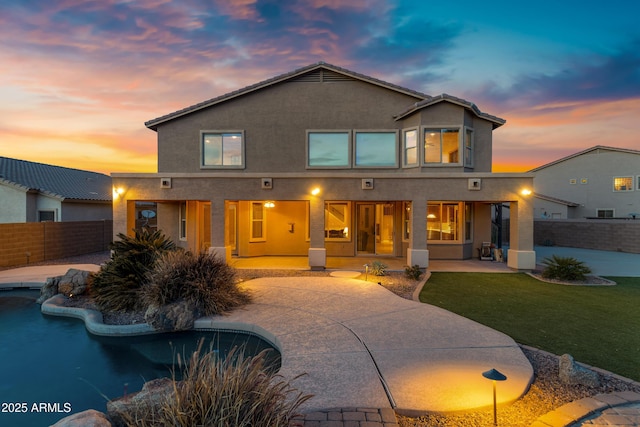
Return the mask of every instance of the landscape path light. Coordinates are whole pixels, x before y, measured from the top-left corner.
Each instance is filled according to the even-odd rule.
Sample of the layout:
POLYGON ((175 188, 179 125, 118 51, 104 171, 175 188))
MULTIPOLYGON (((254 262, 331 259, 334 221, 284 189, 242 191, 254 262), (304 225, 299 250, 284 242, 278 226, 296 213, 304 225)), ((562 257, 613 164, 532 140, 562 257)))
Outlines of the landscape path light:
POLYGON ((507 379, 505 375, 495 369, 491 369, 482 373, 483 377, 492 380, 493 388, 493 404, 494 426, 497 426, 497 413, 496 390, 496 381, 503 381, 507 379))

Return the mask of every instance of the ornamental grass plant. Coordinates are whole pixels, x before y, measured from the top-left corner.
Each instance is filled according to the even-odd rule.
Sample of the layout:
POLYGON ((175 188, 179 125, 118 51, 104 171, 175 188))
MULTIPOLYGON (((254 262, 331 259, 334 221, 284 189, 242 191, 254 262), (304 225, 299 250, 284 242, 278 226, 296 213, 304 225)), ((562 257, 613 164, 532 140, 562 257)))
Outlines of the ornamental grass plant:
POLYGON ((199 315, 211 316, 224 313, 250 302, 251 298, 248 292, 239 286, 235 277, 235 270, 218 257, 206 253, 194 254, 190 252, 166 252, 158 259, 153 270, 148 273, 146 285, 141 289, 141 299, 145 306, 161 306, 181 301, 187 301, 195 308, 199 315))
POLYGON ((235 347, 224 360, 218 358, 215 352, 202 353, 200 349, 184 359, 178 355, 178 363, 182 379, 176 380, 177 374, 174 370, 174 392, 166 395, 158 410, 154 413, 148 410, 152 405, 142 405, 138 408, 133 408, 129 414, 123 414, 128 424, 143 427, 172 426, 183 427, 200 426, 223 427, 254 427, 259 426, 282 427, 301 426, 302 417, 297 410, 312 396, 298 391, 289 382, 265 365, 266 349, 254 357, 246 357, 242 348, 235 347))
POLYGON ((584 281, 587 275, 591 273, 591 269, 583 262, 571 257, 565 257, 554 255, 545 259, 541 262, 545 267, 542 272, 542 277, 550 279, 568 281, 584 281))

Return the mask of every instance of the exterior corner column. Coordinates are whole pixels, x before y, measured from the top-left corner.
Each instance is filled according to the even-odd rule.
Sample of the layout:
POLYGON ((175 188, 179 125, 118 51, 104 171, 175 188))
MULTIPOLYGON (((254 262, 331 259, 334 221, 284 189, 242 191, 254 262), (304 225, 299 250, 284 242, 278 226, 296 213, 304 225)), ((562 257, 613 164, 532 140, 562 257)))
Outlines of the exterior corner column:
POLYGON ((324 199, 317 197, 313 197, 309 200, 310 206, 310 215, 309 213, 310 221, 310 246, 308 252, 308 261, 309 265, 312 270, 323 270, 326 266, 326 253, 324 231, 324 203, 324 199))
POLYGON ((231 261, 231 251, 229 247, 227 247, 225 240, 226 234, 225 232, 228 219, 226 216, 224 200, 220 199, 211 200, 211 216, 210 239, 211 245, 208 249, 208 253, 217 257, 225 262, 231 261))
POLYGON ((412 266, 417 265, 421 268, 427 268, 429 263, 429 252, 427 248, 427 226, 426 222, 427 208, 427 200, 423 198, 417 198, 412 200, 411 207, 411 227, 409 239, 409 246, 407 250, 407 265, 412 266))
POLYGON ((507 255, 507 265, 511 268, 519 270, 534 270, 536 266, 536 256, 533 243, 533 202, 531 198, 521 197, 519 200, 510 204, 510 246, 507 255))

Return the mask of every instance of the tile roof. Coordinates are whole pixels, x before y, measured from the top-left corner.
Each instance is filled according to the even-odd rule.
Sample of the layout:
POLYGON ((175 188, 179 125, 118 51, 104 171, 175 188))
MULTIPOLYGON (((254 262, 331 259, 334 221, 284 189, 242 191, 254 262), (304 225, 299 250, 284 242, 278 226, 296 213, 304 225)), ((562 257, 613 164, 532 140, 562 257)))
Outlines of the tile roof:
POLYGON ((34 191, 57 198, 75 200, 106 201, 112 201, 112 184, 111 177, 104 174, 32 162, 4 157, 0 157, 0 184, 11 185, 23 188, 27 191, 34 191))
POLYGON ((640 150, 613 147, 609 146, 597 145, 592 147, 559 159, 555 160, 551 162, 535 168, 527 172, 535 172, 582 155, 592 152, 597 151, 611 151, 631 154, 640 155, 640 150))

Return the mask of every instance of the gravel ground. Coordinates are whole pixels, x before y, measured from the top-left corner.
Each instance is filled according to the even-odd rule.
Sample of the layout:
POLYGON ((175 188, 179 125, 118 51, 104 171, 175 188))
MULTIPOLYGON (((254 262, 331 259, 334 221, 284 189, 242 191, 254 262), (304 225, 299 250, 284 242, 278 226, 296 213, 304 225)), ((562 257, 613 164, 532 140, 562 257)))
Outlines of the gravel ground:
MULTIPOLYGON (((602 393, 621 391, 631 391, 640 392, 640 385, 636 383, 629 383, 614 377, 599 373, 601 386, 596 388, 577 385, 568 385, 561 382, 558 376, 559 357, 551 354, 523 347, 523 352, 533 366, 535 378, 529 390, 522 398, 510 405, 498 408, 498 424, 512 427, 528 427, 539 417, 569 402, 602 393)), ((432 415, 416 418, 398 416, 399 427, 476 427, 493 425, 493 411, 484 411, 442 415, 432 415)), ((375 282, 404 298, 410 299, 419 282, 407 279, 402 273, 391 273, 380 277, 368 275, 368 281, 375 282)), ((321 271, 279 270, 237 269, 237 277, 241 280, 249 280, 260 277, 327 276, 329 272, 321 271)), ((100 264, 109 260, 109 252, 100 253, 45 262, 38 265, 76 263, 87 263, 100 264)), ((131 314, 114 313, 105 315, 105 323, 122 324, 144 321, 140 314, 131 314)), ((92 307, 92 302, 88 299, 78 299, 71 304, 92 307)), ((598 283, 598 278, 593 279, 598 283)))

